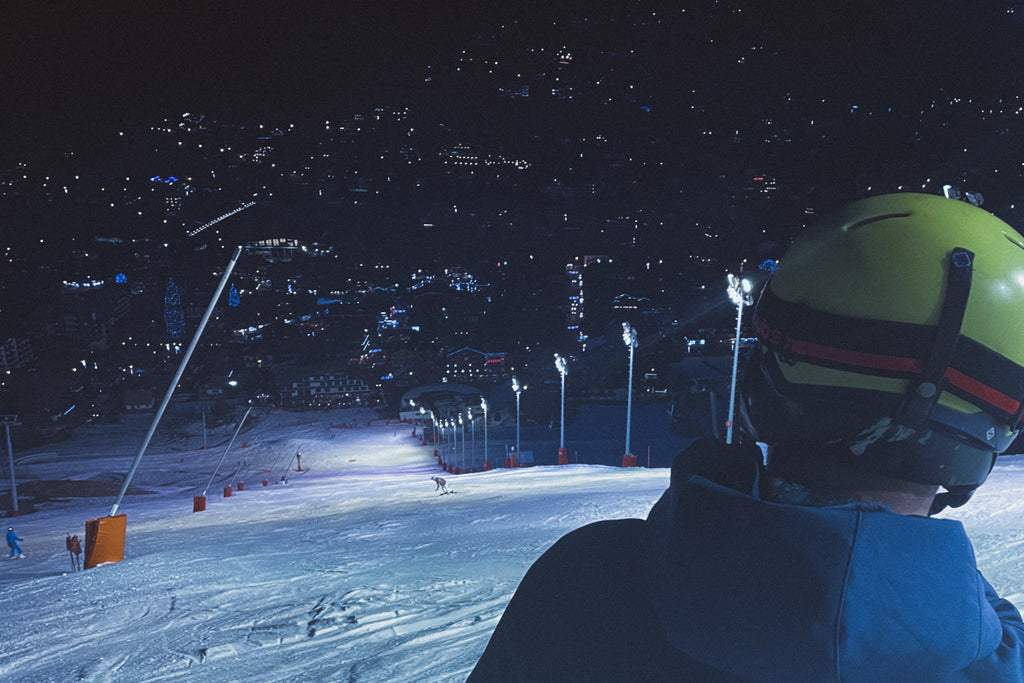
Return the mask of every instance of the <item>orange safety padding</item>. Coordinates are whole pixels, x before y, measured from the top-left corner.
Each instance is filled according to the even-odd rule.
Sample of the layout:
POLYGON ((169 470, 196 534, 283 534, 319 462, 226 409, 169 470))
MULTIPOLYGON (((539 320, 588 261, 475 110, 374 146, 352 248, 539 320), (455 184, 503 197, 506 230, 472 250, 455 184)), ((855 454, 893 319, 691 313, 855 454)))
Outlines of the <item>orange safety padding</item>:
POLYGON ((121 514, 90 520, 85 523, 85 549, 84 568, 89 569, 104 563, 113 562, 119 562, 123 560, 126 528, 126 514, 121 514))
POLYGON ((207 510, 206 509, 206 496, 194 496, 193 513, 207 510))

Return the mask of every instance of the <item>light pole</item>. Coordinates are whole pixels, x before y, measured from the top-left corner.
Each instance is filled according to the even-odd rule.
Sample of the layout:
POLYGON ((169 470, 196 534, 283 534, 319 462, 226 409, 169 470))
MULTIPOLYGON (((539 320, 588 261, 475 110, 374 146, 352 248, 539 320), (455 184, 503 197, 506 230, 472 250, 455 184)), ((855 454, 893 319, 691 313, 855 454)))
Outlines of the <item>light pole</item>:
POLYGON ((456 421, 452 418, 449 418, 449 423, 452 429, 452 462, 451 466, 453 471, 455 469, 454 465, 454 461, 456 456, 458 444, 456 425, 456 421))
POLYGON ((454 438, 454 430, 448 431, 451 426, 449 418, 444 418, 441 422, 442 446, 441 444, 442 464, 447 472, 452 472, 452 466, 448 452, 448 447, 451 445, 454 438))
POLYGON ((730 393, 726 440, 726 444, 732 444, 735 399, 742 318, 743 306, 752 304, 752 286, 749 280, 745 278, 741 280, 733 274, 728 274, 728 287, 727 292, 730 299, 737 307, 737 317, 730 393))
POLYGON ((463 429, 464 422, 461 412, 457 417, 458 426, 456 431, 462 432, 461 466, 460 472, 465 472, 465 437, 463 429))
POLYGON ((18 415, 0 415, 0 423, 5 427, 6 442, 11 482, 12 516, 20 516, 15 475, 12 446, 10 436, 10 428, 13 426, 19 426, 18 415))
POLYGON ((438 430, 437 435, 434 439, 434 453, 437 457, 437 464, 444 468, 444 420, 437 420, 437 427, 438 430))
MULTIPOLYGON (((436 458, 438 456, 437 445, 437 427, 433 410, 428 410, 421 406, 419 408, 421 415, 426 415, 429 411, 432 426, 431 433, 431 441, 433 445, 433 453, 436 458)), ((426 444, 425 427, 424 425, 424 434, 423 443, 426 444)))
POLYGON ((471 464, 470 469, 475 470, 475 421, 472 408, 467 409, 468 420, 471 426, 471 439, 472 437, 471 445, 471 464))
POLYGON ((560 427, 560 444, 558 452, 558 465, 564 465, 568 464, 567 453, 565 446, 565 385, 568 369, 566 360, 556 352, 554 358, 556 368, 560 375, 561 383, 561 404, 560 427))
POLYGON ((513 375, 512 382, 512 388, 515 394, 516 398, 517 415, 516 422, 516 449, 514 457, 518 457, 520 450, 520 400, 521 394, 526 388, 525 386, 520 384, 517 378, 513 375))
POLYGON ((636 332, 627 321, 622 324, 623 330, 622 338, 629 351, 627 402, 627 414, 626 429, 625 452, 623 459, 623 466, 635 467, 636 463, 636 456, 632 455, 630 448, 632 384, 633 372, 634 351, 638 344, 636 332))
POLYGON ((487 425, 487 417, 488 405, 486 399, 482 397, 481 402, 481 406, 483 410, 484 422, 484 465, 485 471, 488 467, 488 448, 487 425))

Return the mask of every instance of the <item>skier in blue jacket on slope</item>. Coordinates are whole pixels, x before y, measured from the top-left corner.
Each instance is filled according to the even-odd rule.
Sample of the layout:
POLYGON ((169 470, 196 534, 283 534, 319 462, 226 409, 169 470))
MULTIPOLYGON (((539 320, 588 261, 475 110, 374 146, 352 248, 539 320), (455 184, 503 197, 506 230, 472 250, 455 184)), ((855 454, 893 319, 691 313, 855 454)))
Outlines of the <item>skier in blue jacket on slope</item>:
POLYGON ((470 681, 1024 681, 1024 624, 1016 607, 999 597, 977 568, 971 544, 960 522, 931 516, 967 501, 1020 431, 1024 400, 1024 238, 989 212, 962 202, 914 193, 861 199, 834 214, 796 239, 761 293, 753 319, 760 341, 745 369, 740 398, 741 443, 732 446, 701 438, 674 460, 669 488, 646 518, 598 522, 569 533, 539 558, 523 579, 470 677, 470 681), (769 446, 765 465, 757 441, 769 446))
POLYGON ((10 550, 10 558, 21 558, 24 554, 18 543, 24 539, 19 538, 13 529, 13 527, 9 527, 6 536, 6 541, 10 550))

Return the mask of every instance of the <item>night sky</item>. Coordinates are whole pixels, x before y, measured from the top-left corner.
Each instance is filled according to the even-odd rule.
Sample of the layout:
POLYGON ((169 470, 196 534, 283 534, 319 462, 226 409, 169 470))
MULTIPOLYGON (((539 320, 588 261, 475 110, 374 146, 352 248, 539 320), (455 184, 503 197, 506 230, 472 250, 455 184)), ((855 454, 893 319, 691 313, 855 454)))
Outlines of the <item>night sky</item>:
MULTIPOLYGON (((342 2, 240 3, 20 2, 5 8, 4 40, 0 42, 6 109, 0 116, 7 148, 29 151, 42 145, 89 136, 95 127, 196 110, 226 116, 275 115, 313 119, 336 110, 409 98, 428 66, 442 64, 497 24, 517 20, 523 38, 572 36, 566 20, 585 16, 622 19, 641 10, 669 16, 686 6, 690 19, 714 16, 724 40, 761 42, 780 53, 779 68, 761 78, 763 87, 852 97, 901 98, 934 91, 936 85, 980 91, 1018 86, 1017 59, 1023 25, 1007 12, 1010 2, 951 0, 893 2, 874 0, 841 0, 825 3, 787 1, 564 3, 486 3, 451 0, 436 2, 362 0, 342 2)), ((660 53, 667 91, 717 77, 715 63, 705 63, 699 34, 665 31, 658 41, 638 47, 660 53)), ((618 41, 629 42, 629 32, 624 29, 618 41)))

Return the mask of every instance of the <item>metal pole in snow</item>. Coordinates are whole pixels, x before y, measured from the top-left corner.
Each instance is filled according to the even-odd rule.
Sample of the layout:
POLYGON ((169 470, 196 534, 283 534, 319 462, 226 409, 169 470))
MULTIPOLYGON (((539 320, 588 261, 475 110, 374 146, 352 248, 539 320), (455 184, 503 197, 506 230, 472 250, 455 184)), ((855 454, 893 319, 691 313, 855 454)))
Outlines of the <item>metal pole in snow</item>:
POLYGON ((12 445, 10 437, 10 426, 19 426, 16 415, 2 415, 0 419, 5 427, 6 443, 11 481, 12 516, 20 516, 14 466, 12 445))
POLYGON ((252 409, 251 404, 240 421, 233 435, 212 474, 206 488, 203 492, 203 496, 205 497, 209 488, 226 456, 234 442, 247 417, 252 409))
POLYGON ((168 388, 151 425, 137 454, 134 459, 108 516, 114 516, 125 494, 147 448, 151 440, 192 354, 199 340, 234 267, 242 251, 242 247, 238 246, 235 250, 231 259, 186 352, 168 388))
POLYGON ((487 412, 488 406, 486 399, 482 399, 481 406, 483 410, 484 424, 484 463, 488 462, 488 441, 487 412))
POLYGON ((742 317, 744 302, 742 296, 737 304, 737 319, 732 368, 728 414, 727 427, 726 444, 731 444, 733 436, 733 427, 737 377, 738 363, 742 317))

